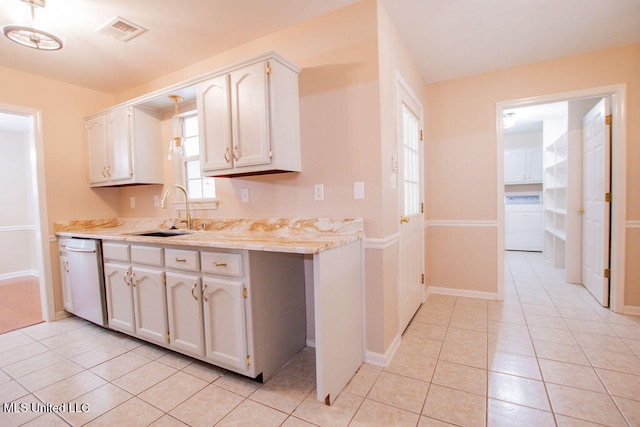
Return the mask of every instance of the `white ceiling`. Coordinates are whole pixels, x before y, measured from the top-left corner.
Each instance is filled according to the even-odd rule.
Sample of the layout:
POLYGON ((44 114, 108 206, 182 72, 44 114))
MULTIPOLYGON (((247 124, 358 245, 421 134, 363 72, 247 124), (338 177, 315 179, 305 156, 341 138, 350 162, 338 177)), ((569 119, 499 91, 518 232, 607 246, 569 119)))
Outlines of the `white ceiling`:
POLYGON ((640 42, 640 0, 382 0, 389 14, 394 20, 403 38, 427 82, 432 82, 471 75, 605 49, 640 42))
MULTIPOLYGON (((41 52, 17 45, 0 36, 0 65, 111 93, 117 93, 267 34, 353 3, 358 0, 47 0, 46 8, 36 11, 36 18, 50 20, 48 30, 65 38, 65 46, 61 51, 41 52), (108 38, 94 31, 117 15, 147 28, 147 32, 127 43, 108 38)), ((640 0, 382 0, 411 51, 426 81, 432 82, 634 43, 640 42, 640 0)), ((0 5, 0 25, 17 24, 22 18, 15 12, 26 7, 18 0, 1 0, 0 5)))

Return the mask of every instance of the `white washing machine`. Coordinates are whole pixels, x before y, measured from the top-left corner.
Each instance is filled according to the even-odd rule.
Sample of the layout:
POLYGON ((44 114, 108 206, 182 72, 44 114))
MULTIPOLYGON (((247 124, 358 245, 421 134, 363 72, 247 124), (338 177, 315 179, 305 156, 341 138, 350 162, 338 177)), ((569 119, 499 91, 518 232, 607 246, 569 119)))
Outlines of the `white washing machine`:
POLYGON ((519 193, 507 194, 505 197, 505 250, 511 250, 534 251, 543 251, 544 243, 544 224, 542 194, 537 193, 519 193))

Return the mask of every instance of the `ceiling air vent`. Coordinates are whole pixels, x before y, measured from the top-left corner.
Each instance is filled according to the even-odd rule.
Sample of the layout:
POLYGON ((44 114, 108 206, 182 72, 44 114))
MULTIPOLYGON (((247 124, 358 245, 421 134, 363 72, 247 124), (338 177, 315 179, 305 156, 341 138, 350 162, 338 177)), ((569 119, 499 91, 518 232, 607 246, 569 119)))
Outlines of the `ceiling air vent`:
POLYGON ((127 42, 137 36, 147 31, 145 28, 123 18, 117 16, 97 30, 98 33, 114 38, 123 42, 127 42))

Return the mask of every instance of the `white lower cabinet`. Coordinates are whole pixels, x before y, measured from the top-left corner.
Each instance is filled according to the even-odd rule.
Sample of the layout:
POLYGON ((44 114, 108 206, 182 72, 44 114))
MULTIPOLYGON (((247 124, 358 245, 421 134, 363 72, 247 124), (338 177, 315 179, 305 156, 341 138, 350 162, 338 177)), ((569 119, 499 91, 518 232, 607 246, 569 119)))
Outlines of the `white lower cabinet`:
POLYGON ((243 282, 206 278, 203 281, 203 288, 202 295, 204 308, 205 358, 215 364, 218 364, 243 373, 248 373, 251 364, 247 352, 247 330, 245 318, 245 299, 243 295, 246 291, 243 282))
POLYGON ((189 275, 181 273, 166 272, 166 286, 168 321, 170 337, 169 346, 175 350, 199 357, 204 356, 203 311, 201 285, 201 277, 194 275, 189 275))
POLYGON ((131 276, 131 269, 129 265, 110 263, 104 263, 104 270, 107 304, 108 326, 113 329, 130 334, 135 334, 135 330, 133 304, 133 298, 130 284, 131 276))
POLYGON ((164 281, 164 271, 157 268, 145 268, 132 263, 158 265, 157 257, 150 256, 143 247, 112 243, 104 243, 103 248, 103 256, 106 261, 114 260, 118 262, 104 262, 104 270, 107 304, 108 324, 110 328, 126 333, 157 344, 167 344, 167 330, 166 299, 164 281))
POLYGON ((164 282, 164 271, 137 267, 133 267, 131 276, 136 336, 155 343, 164 344, 168 342, 167 331, 167 317, 166 300, 164 282))
POLYGON ((121 243, 105 242, 103 246, 105 280, 109 327, 179 352, 253 378, 268 379, 306 345, 304 257, 300 255, 255 251, 178 247, 167 245, 130 245, 121 243))

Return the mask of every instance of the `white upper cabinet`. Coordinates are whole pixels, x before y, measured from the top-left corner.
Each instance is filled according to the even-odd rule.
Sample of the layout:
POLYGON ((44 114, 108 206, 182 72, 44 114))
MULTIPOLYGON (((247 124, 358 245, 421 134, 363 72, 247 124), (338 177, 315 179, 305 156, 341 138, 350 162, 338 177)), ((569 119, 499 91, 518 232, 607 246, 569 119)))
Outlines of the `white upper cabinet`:
POLYGON ((159 113, 136 107, 120 107, 95 116, 86 120, 86 127, 89 158, 89 177, 90 185, 94 187, 103 186, 133 184, 159 184, 163 183, 162 154, 159 113))
POLYGON ((509 148, 505 149, 504 164, 504 172, 505 184, 518 184, 541 183, 543 178, 543 162, 542 147, 518 148, 509 148))
POLYGON ((238 176, 301 170, 300 148, 298 81, 299 69, 276 55, 270 55, 229 69, 225 73, 202 82, 197 86, 197 100, 200 128, 200 139, 203 176, 238 176))
POLYGON ((231 124, 231 113, 229 97, 229 79, 227 74, 205 81, 198 86, 198 115, 201 163, 203 171, 213 171, 228 170, 233 168, 231 149, 232 149, 231 124))

